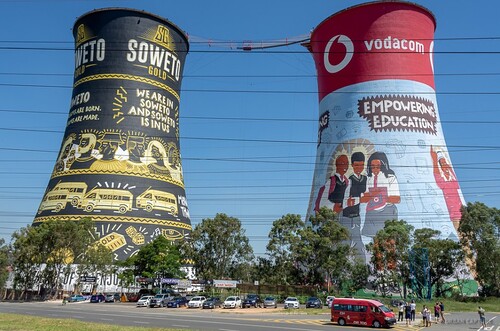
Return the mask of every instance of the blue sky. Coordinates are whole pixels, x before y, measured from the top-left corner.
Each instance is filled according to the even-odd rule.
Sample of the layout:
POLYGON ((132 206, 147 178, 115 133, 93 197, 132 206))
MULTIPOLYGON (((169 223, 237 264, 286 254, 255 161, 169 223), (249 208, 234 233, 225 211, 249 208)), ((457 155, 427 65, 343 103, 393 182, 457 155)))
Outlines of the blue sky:
MULTIPOLYGON (((72 28, 76 18, 93 9, 109 7, 125 7, 148 11, 168 19, 187 33, 191 40, 191 50, 186 59, 181 95, 180 114, 181 149, 187 197, 193 226, 219 212, 240 218, 256 254, 263 254, 272 222, 288 212, 305 216, 310 195, 316 151, 318 103, 315 65, 311 56, 299 45, 273 49, 267 52, 245 52, 230 49, 227 45, 240 46, 246 42, 259 43, 307 36, 315 26, 332 14, 363 1, 219 1, 65 1, 0 1, 0 119, 0 236, 8 242, 14 231, 31 223, 47 185, 63 136, 72 93, 73 43, 72 28)), ((500 208, 499 172, 500 74, 500 29, 498 25, 498 5, 492 1, 415 1, 433 12, 437 20, 434 63, 438 107, 447 144, 466 202, 480 201, 492 207, 500 208)))

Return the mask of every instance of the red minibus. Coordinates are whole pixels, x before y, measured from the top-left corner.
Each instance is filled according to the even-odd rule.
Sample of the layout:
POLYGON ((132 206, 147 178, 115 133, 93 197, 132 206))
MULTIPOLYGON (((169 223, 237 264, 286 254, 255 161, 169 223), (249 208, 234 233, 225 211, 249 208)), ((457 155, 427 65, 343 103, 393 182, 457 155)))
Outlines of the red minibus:
POLYGON ((390 327, 396 323, 396 319, 394 313, 380 302, 375 300, 347 298, 335 298, 332 303, 331 308, 331 322, 336 322, 342 326, 349 324, 364 326, 372 326, 378 328, 382 326, 390 327))

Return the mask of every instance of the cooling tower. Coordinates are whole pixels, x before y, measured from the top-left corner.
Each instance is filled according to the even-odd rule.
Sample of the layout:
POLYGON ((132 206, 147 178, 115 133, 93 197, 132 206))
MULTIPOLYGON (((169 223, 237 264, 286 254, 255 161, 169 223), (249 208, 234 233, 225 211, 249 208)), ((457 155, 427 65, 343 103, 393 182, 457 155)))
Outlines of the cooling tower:
POLYGON ((74 24, 75 52, 74 83, 67 124, 59 154, 44 196, 34 220, 34 225, 51 220, 77 221, 89 216, 96 224, 99 241, 113 251, 117 260, 122 260, 132 255, 143 246, 161 235, 172 241, 185 239, 192 230, 185 193, 179 143, 179 109, 182 72, 189 47, 186 35, 177 27, 165 19, 142 11, 118 8, 109 8, 91 11, 78 18, 74 24))
POLYGON ((441 231, 441 237, 457 240, 457 229, 461 214, 460 209, 464 200, 452 166, 441 126, 435 92, 433 58, 435 18, 427 9, 411 3, 394 1, 382 1, 358 5, 339 12, 326 19, 313 30, 308 47, 314 59, 317 71, 319 98, 319 124, 316 163, 307 216, 325 206, 337 213, 339 222, 350 230, 352 246, 356 247, 361 257, 366 259, 364 248, 383 227, 386 220, 398 219, 404 220, 416 228, 430 228, 441 231))

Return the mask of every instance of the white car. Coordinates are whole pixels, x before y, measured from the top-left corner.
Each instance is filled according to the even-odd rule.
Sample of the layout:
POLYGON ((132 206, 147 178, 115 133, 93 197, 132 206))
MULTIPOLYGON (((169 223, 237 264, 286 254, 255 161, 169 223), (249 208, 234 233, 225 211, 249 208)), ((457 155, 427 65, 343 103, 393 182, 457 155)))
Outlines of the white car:
POLYGON ((284 302, 284 308, 286 309, 291 308, 298 309, 299 307, 299 300, 295 297, 287 297, 284 302))
POLYGON ((152 298, 155 298, 152 296, 142 296, 137 302, 137 307, 148 307, 152 298))
POLYGON ((205 296, 195 296, 188 302, 187 307, 190 308, 201 308, 206 298, 205 296))
POLYGON ((223 303, 223 308, 234 308, 241 307, 241 298, 237 296, 228 296, 223 303))

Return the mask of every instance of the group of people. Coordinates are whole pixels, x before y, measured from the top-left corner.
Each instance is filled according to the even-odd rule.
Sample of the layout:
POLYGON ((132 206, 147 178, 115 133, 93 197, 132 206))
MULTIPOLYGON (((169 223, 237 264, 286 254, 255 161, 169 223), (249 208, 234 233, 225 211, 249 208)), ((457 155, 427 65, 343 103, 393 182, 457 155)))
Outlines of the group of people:
POLYGON ((384 222, 389 219, 397 219, 397 209, 395 205, 400 202, 399 185, 395 173, 390 167, 386 154, 382 152, 373 152, 365 163, 365 154, 361 152, 354 152, 350 158, 345 154, 338 155, 335 160, 335 171, 327 180, 325 184, 319 189, 314 209, 318 213, 321 207, 326 206, 330 208, 339 215, 339 222, 350 230, 351 238, 351 245, 363 253, 364 247, 362 236, 373 238, 377 232, 384 227, 384 222))
MULTIPOLYGON (((444 312, 444 304, 441 302, 436 302, 434 306, 434 321, 432 321, 431 315, 431 311, 425 304, 421 312, 423 325, 426 327, 430 326, 432 322, 437 323, 445 323, 444 312)), ((405 302, 401 301, 399 304, 398 322, 406 321, 406 325, 409 326, 415 321, 416 313, 416 304, 414 300, 410 302, 405 302)))

